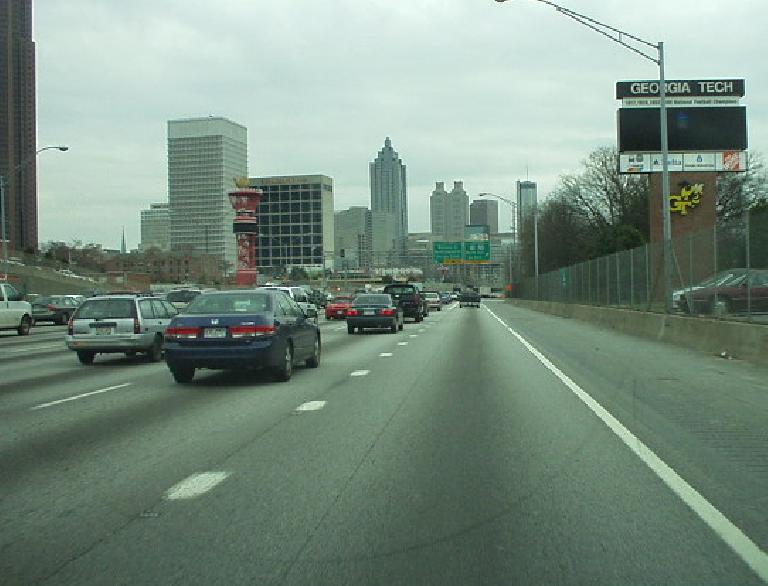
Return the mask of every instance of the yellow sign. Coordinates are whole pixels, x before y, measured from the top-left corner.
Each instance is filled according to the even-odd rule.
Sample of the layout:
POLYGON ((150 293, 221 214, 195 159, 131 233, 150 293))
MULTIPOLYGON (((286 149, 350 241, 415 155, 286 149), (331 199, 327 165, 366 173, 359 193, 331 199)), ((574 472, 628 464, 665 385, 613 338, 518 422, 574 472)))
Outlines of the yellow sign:
POLYGON ((701 199, 703 195, 703 184, 696 184, 694 185, 688 185, 681 188, 680 194, 670 194, 670 212, 677 213, 684 215, 688 215, 688 209, 696 207, 701 203, 701 199))

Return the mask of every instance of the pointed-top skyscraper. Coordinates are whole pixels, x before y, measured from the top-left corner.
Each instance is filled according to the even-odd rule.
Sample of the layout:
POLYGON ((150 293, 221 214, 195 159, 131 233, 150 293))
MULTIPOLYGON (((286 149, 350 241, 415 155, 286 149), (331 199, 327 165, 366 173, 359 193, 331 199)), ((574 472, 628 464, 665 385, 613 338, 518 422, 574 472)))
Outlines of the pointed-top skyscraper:
POLYGON ((378 153, 377 157, 370 164, 371 211, 375 213, 388 213, 393 215, 394 241, 397 247, 403 247, 406 241, 408 233, 408 220, 406 174, 406 167, 402 162, 398 154, 392 147, 390 138, 386 137, 384 146, 378 153))
POLYGON ((126 254, 127 252, 127 248, 125 234, 125 228, 123 225, 122 230, 121 246, 120 250, 121 254, 126 254))

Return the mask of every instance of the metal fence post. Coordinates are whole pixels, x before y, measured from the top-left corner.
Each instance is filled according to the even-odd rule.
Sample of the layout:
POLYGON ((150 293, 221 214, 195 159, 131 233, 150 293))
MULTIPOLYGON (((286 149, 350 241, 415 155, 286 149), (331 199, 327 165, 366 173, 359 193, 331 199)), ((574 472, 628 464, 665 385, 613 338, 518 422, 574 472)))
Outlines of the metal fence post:
POLYGON ((630 308, 634 308, 634 250, 636 249, 632 249, 628 252, 630 252, 630 308))
POLYGON ((745 213, 745 236, 746 240, 745 244, 746 254, 745 252, 746 260, 747 284, 747 313, 748 321, 751 321, 752 317, 751 312, 752 314, 751 275, 751 264, 750 233, 750 211, 748 208, 745 213))
POLYGON ((647 242, 645 245, 645 269, 646 295, 645 297, 646 307, 650 308, 650 264, 649 260, 650 258, 649 249, 649 245, 647 242))
POLYGON ((621 294, 620 271, 620 252, 615 253, 616 261, 616 269, 617 299, 616 303, 620 308, 621 304, 621 294))

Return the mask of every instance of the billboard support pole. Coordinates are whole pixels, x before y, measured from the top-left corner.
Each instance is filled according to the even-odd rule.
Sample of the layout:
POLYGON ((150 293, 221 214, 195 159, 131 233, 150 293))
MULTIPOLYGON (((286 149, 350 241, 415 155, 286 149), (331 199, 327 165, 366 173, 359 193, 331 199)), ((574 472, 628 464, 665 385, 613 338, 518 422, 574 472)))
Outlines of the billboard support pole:
POLYGON ((669 156, 666 93, 664 50, 664 43, 660 41, 657 45, 660 82, 659 86, 660 104, 660 129, 662 160, 662 198, 663 232, 664 247, 663 251, 664 263, 664 306, 667 313, 673 313, 672 300, 672 244, 670 204, 670 180, 668 160, 669 156))

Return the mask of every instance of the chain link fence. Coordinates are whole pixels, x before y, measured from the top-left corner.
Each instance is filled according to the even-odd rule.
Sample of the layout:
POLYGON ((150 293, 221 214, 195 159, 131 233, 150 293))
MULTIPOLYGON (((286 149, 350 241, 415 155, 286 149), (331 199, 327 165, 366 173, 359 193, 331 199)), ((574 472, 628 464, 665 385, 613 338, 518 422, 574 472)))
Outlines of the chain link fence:
MULTIPOLYGON (((683 314, 755 321, 768 323, 768 213, 761 211, 718 225, 712 229, 675 238, 672 242, 672 267, 673 311, 683 314)), ((602 257, 526 279, 518 286, 518 296, 527 299, 614 307, 656 312, 665 312, 664 256, 663 243, 651 243, 643 246, 602 257)))

